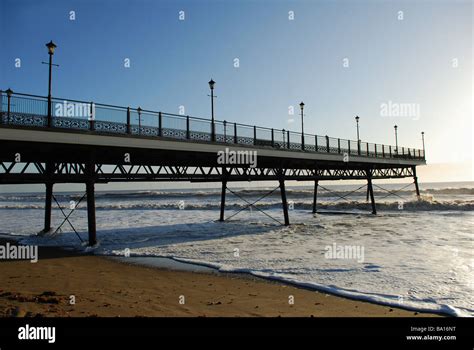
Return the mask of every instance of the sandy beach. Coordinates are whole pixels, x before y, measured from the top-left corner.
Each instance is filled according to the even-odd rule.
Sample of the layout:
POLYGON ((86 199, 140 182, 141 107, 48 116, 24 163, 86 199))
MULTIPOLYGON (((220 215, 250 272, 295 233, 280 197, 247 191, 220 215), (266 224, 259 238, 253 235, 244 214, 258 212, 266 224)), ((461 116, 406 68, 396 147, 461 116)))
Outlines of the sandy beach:
POLYGON ((104 257, 80 254, 56 248, 39 247, 39 259, 37 263, 17 260, 0 260, 0 315, 22 317, 80 317, 187 316, 193 317, 204 316, 264 316, 341 317, 358 316, 362 317, 433 316, 433 315, 348 299, 279 283, 260 279, 245 275, 180 271, 167 269, 146 267, 117 261, 104 257))

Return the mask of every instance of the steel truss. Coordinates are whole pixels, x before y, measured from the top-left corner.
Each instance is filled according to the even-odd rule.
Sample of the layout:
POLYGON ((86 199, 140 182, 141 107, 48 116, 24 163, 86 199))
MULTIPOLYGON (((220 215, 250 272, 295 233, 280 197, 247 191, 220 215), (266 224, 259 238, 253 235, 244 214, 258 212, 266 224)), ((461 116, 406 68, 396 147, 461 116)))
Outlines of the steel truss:
MULTIPOLYGON (((44 183, 46 187, 45 216, 45 224, 42 232, 49 232, 51 228, 51 203, 54 198, 53 193, 53 185, 59 183, 86 183, 86 189, 88 220, 89 246, 94 246, 96 242, 95 193, 94 187, 95 183, 143 181, 161 181, 222 182, 220 221, 224 221, 225 199, 228 181, 278 181, 281 197, 285 225, 289 225, 289 216, 285 185, 285 180, 308 181, 314 181, 313 213, 316 213, 318 183, 322 180, 367 180, 368 197, 371 199, 372 213, 376 215, 376 209, 372 183, 372 179, 379 179, 413 177, 418 197, 419 193, 415 166, 385 166, 369 164, 364 167, 357 165, 333 166, 315 166, 302 169, 283 167, 214 166, 196 166, 163 164, 159 165, 129 164, 107 164, 97 163, 92 158, 86 162, 59 162, 55 161, 39 162, 35 161, 15 162, 0 162, 0 184, 44 183)), ((73 211, 66 215, 63 211, 64 218, 62 225, 68 222, 76 233, 80 237, 70 222, 69 217, 73 211)), ((250 208, 255 204, 245 200, 250 208)))
MULTIPOLYGON (((98 183, 132 181, 179 181, 202 182, 221 182, 225 171, 226 181, 278 181, 282 173, 285 180, 307 181, 312 180, 348 180, 367 179, 367 171, 371 171, 371 179, 401 178, 414 176, 413 166, 381 168, 371 166, 367 168, 325 168, 299 169, 284 169, 264 167, 257 167, 253 168, 241 166, 232 166, 220 167, 216 166, 200 167, 168 165, 157 166, 149 165, 119 164, 120 165, 94 164, 93 180, 98 183)), ((48 181, 55 183, 71 183, 84 182, 91 178, 86 173, 86 163, 74 163, 52 162, 49 174, 46 170, 46 163, 38 162, 0 162, 0 183, 4 184, 13 183, 44 183, 48 181)))

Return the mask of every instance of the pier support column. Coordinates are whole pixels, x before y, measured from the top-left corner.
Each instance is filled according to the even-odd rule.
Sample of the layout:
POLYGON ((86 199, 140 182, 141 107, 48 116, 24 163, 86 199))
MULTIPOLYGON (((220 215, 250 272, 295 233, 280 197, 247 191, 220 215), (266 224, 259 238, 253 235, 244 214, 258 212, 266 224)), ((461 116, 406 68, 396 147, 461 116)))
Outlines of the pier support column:
POLYGON ((420 193, 419 189, 418 180, 416 173, 416 167, 412 167, 413 176, 414 180, 415 187, 417 198, 420 199, 420 193))
POLYGON ((45 184, 46 189, 45 194, 45 204, 44 221, 44 225, 43 230, 39 233, 48 233, 51 229, 52 206, 53 187, 53 183, 51 178, 53 173, 53 163, 46 161, 45 170, 48 180, 45 184))
POLYGON ((313 207, 312 212, 314 215, 317 211, 317 195, 319 180, 315 180, 314 187, 313 203, 313 207))
POLYGON ((284 179, 284 175, 282 174, 280 175, 279 184, 281 195, 283 209, 284 219, 284 225, 286 226, 290 225, 289 224, 288 203, 287 202, 286 192, 284 179))
POLYGON ((367 173, 368 188, 368 192, 370 195, 372 210, 372 214, 377 214, 376 209, 374 195, 372 183, 372 177, 371 179, 372 173, 371 175, 371 170, 368 170, 367 173))
POLYGON ((46 187, 45 198, 44 229, 40 232, 45 233, 50 232, 51 228, 52 205, 53 185, 53 184, 54 183, 50 182, 45 184, 46 187))
POLYGON ((224 220, 225 203, 226 197, 227 184, 228 176, 229 173, 225 167, 223 167, 222 170, 222 184, 221 197, 220 216, 219 221, 223 222, 224 220))
POLYGON ((96 234, 96 224, 95 201, 95 186, 94 182, 95 164, 91 162, 86 164, 86 170, 88 177, 86 184, 87 207, 88 223, 88 228, 89 246, 93 246, 97 243, 96 234))
POLYGON ((88 228, 89 246, 93 246, 97 243, 96 238, 96 227, 95 204, 94 181, 87 181, 86 185, 87 199, 87 206, 88 224, 88 228))
POLYGON ((370 201, 369 200, 369 198, 370 192, 369 194, 370 190, 369 192, 369 186, 367 186, 366 198, 366 202, 370 201))
POLYGON ((223 222, 224 220, 225 203, 226 195, 227 183, 227 179, 223 177, 222 184, 220 210, 220 216, 219 221, 223 222))

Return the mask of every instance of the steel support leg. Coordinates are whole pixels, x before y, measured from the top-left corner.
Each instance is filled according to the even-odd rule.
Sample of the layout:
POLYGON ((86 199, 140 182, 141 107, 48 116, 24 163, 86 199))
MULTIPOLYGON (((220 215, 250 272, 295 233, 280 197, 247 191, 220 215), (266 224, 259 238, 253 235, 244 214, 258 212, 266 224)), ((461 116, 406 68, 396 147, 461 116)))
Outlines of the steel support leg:
POLYGON ((282 175, 279 180, 280 189, 282 202, 284 218, 284 223, 286 227, 287 225, 288 227, 289 223, 288 204, 287 201, 285 185, 284 178, 282 175))
POLYGON ((416 173, 416 167, 414 167, 412 168, 414 181, 415 186, 416 194, 419 200, 420 196, 420 192, 419 190, 418 179, 416 173))
POLYGON ((87 204, 88 224, 89 246, 93 246, 97 243, 96 238, 96 224, 95 205, 94 182, 89 180, 86 184, 87 198, 87 204))
POLYGON ((45 202, 44 223, 43 233, 49 232, 51 229, 52 204, 53 187, 53 183, 52 182, 44 184, 46 185, 45 202))
POLYGON ((86 171, 89 176, 89 178, 86 183, 87 203, 88 226, 89 246, 93 246, 97 243, 96 234, 96 223, 95 200, 95 190, 94 177, 95 167, 94 163, 89 163, 85 166, 87 167, 86 171))
POLYGON ((221 198, 220 213, 220 217, 219 221, 223 222, 224 220, 225 202, 226 198, 227 180, 224 179, 222 182, 221 198))
POLYGON ((367 171, 368 190, 370 196, 372 209, 372 214, 376 214, 377 213, 376 210, 375 202, 373 188, 372 184, 371 171, 369 171, 371 170, 367 171))
POLYGON ((44 221, 44 225, 43 229, 40 233, 48 233, 51 229, 52 204, 53 190, 53 183, 51 178, 53 174, 53 163, 49 162, 46 162, 45 169, 48 180, 45 184, 46 189, 45 194, 45 204, 44 221))
POLYGON ((313 203, 313 207, 312 212, 313 214, 317 212, 317 195, 319 180, 315 180, 314 187, 313 203))

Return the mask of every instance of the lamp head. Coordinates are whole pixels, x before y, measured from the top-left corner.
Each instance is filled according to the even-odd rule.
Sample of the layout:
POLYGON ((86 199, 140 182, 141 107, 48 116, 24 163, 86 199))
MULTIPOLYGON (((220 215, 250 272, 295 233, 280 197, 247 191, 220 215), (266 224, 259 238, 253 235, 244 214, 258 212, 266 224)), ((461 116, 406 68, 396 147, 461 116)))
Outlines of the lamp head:
POLYGON ((52 39, 50 42, 46 44, 46 46, 48 49, 48 53, 51 55, 53 55, 55 51, 56 46, 57 47, 52 41, 52 39))

